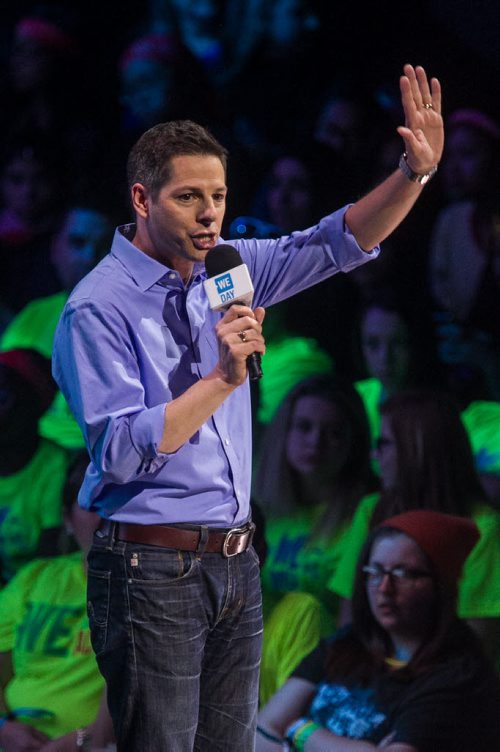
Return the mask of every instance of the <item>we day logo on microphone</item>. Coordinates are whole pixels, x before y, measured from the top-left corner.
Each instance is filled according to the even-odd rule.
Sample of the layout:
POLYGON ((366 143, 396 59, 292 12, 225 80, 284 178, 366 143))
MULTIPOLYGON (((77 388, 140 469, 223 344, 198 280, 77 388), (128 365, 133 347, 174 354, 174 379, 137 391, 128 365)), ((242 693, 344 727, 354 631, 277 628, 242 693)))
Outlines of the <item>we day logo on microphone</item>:
POLYGON ((230 273, 226 273, 214 278, 214 280, 218 294, 219 294, 221 302, 225 303, 235 299, 235 294, 234 285, 232 277, 230 273))

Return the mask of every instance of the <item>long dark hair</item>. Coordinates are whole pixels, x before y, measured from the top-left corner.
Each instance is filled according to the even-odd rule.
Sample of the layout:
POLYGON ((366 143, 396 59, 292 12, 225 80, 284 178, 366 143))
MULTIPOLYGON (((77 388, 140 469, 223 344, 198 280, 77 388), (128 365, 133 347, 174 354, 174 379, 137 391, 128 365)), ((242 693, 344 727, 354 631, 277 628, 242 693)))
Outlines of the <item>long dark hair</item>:
POLYGON ((393 432, 397 457, 397 475, 395 487, 383 490, 371 520, 372 528, 392 515, 413 509, 424 508, 466 516, 470 516, 475 503, 487 501, 475 468, 473 454, 468 436, 461 419, 460 412, 452 398, 438 390, 422 390, 403 391, 388 399, 381 409, 382 416, 388 418, 393 432))
POLYGON ((378 482, 372 471, 370 463, 370 440, 368 424, 363 404, 359 395, 352 385, 326 375, 308 377, 298 384, 287 394, 275 416, 263 435, 255 474, 253 491, 268 518, 292 514, 301 508, 300 485, 298 477, 286 459, 286 441, 296 403, 302 397, 312 395, 323 398, 339 407, 348 421, 352 431, 352 438, 349 454, 333 483, 332 500, 318 526, 323 534, 331 534, 340 522, 350 517, 361 497, 377 488, 378 482))

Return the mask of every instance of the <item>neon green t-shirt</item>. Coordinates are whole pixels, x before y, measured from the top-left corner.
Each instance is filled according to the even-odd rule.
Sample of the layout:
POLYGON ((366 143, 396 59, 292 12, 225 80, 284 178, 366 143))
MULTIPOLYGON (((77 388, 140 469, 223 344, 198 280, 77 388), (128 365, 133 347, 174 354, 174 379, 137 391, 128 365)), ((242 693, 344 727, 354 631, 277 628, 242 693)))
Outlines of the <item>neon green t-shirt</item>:
POLYGON ((344 521, 330 538, 322 537, 310 542, 309 537, 317 521, 324 514, 324 506, 319 506, 313 509, 304 509, 292 516, 266 520, 266 538, 268 546, 268 555, 261 574, 265 616, 270 611, 284 593, 295 591, 305 592, 314 595, 331 609, 332 624, 335 624, 334 602, 329 595, 327 585, 342 557, 345 544, 345 536, 350 527, 350 521, 344 521))
MULTIPOLYGON (((459 586, 457 611, 460 617, 470 619, 500 617, 500 513, 486 505, 479 504, 474 507, 472 516, 480 531, 481 538, 466 560, 459 586)), ((369 533, 371 517, 379 497, 375 496, 363 499, 355 513, 350 528, 346 534, 341 558, 328 584, 329 589, 341 597, 351 599, 357 561, 362 547, 369 533)))
POLYGON ((0 349, 3 351, 16 348, 34 348, 47 358, 51 358, 52 354, 54 334, 61 314, 68 297, 67 292, 60 292, 53 295, 31 301, 20 311, 4 330, 0 342, 0 349))
POLYGON ((26 708, 45 710, 50 718, 19 718, 53 738, 94 722, 98 710, 104 685, 92 650, 86 610, 86 581, 81 551, 51 559, 36 559, 24 567, 0 594, 0 651, 12 651, 14 675, 5 688, 6 703, 9 709, 26 708))
POLYGON ((473 401, 461 414, 462 420, 469 437, 478 473, 500 475, 500 401, 473 401))
MULTIPOLYGON (((54 295, 32 301, 12 320, 3 333, 0 342, 0 350, 4 351, 16 348, 33 348, 49 359, 52 357, 53 341, 55 332, 59 319, 68 296, 66 292, 59 292, 54 295)), ((50 407, 40 419, 39 428, 40 435, 55 442, 68 449, 80 449, 84 447, 84 441, 82 433, 67 404, 61 392, 58 391, 50 407)))
POLYGON ((334 631, 330 614, 324 605, 312 594, 301 592, 292 592, 284 594, 264 622, 263 644, 260 671, 259 700, 260 706, 264 705, 285 682, 303 658, 317 646, 321 638, 328 636, 334 631))
POLYGON ((39 447, 29 463, 18 472, 10 476, 0 477, 0 566, 3 579, 8 580, 25 564, 35 557, 41 532, 44 529, 60 525, 62 521, 62 491, 69 459, 68 453, 61 447, 41 438, 39 447))

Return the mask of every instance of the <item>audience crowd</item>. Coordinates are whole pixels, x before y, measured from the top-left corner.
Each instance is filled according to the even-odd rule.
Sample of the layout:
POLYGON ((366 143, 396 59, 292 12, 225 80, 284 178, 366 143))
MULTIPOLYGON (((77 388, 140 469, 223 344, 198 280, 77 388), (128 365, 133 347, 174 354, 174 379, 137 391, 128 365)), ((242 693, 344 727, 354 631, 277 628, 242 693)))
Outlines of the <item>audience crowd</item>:
MULTIPOLYGON (((402 681, 417 752, 436 748, 412 703, 413 686, 433 687, 425 673, 435 671, 443 703, 467 652, 467 672, 490 689, 487 723, 500 696, 494 673, 500 673, 500 113, 480 100, 458 97, 458 82, 450 82, 452 110, 444 99, 446 139, 443 163, 413 212, 383 245, 380 259, 347 275, 340 274, 269 310, 264 327, 268 350, 262 360, 264 377, 252 386, 255 452, 252 494, 263 554, 264 638, 261 691, 261 749, 275 749, 287 735, 294 750, 313 733, 327 745, 327 731, 385 744, 406 736, 372 714, 368 730, 351 736, 345 721, 330 719, 345 675, 355 676, 357 700, 348 713, 367 712, 359 687, 383 686, 391 709, 402 681), (403 662, 388 649, 393 633, 372 594, 378 590, 414 591, 407 571, 416 566, 426 573, 426 619, 403 662), (436 537, 460 530, 461 519, 469 540, 460 554, 450 549, 448 561, 461 560, 452 582, 441 588, 436 537), (410 513, 415 509, 433 511, 422 529, 410 513), (391 545, 403 558, 389 571, 378 563, 394 561, 391 545)), ((0 262, 0 752, 75 750, 92 734, 93 751, 113 744, 102 683, 90 647, 85 610, 85 553, 96 519, 74 505, 87 458, 81 433, 49 372, 54 330, 68 294, 109 249, 114 227, 132 220, 124 176, 128 151, 142 133, 156 123, 185 117, 202 123, 229 149, 229 198, 223 236, 226 243, 237 237, 278 237, 313 224, 327 212, 353 201, 396 168, 402 146, 395 130, 403 118, 393 83, 404 62, 393 53, 380 68, 350 70, 353 52, 345 42, 347 20, 313 0, 154 0, 114 28, 109 9, 100 21, 78 4, 28 3, 6 18, 1 39, 0 262)), ((455 749, 457 734, 443 718, 439 749, 455 749)), ((466 711, 472 730, 481 726, 480 699, 466 711)), ((482 731, 489 746, 497 727, 482 731)), ((451 68, 429 73, 453 79, 451 68)))

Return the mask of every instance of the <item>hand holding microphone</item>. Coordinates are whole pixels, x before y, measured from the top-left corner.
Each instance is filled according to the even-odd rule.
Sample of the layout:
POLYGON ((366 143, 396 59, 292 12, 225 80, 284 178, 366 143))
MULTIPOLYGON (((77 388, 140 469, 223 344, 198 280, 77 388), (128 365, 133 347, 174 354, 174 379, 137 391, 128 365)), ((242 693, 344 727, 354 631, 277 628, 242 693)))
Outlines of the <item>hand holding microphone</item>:
MULTIPOLYGON (((260 360, 261 355, 265 350, 264 341, 261 331, 261 325, 265 314, 264 309, 258 308, 254 311, 250 308, 253 297, 253 287, 247 268, 236 249, 229 245, 219 245, 210 250, 206 255, 205 262, 208 278, 204 284, 211 308, 223 312, 224 315, 217 325, 217 336, 223 348, 221 355, 224 367, 232 371, 242 353, 246 356, 246 367, 251 380, 259 380, 262 375, 260 360)), ((232 378, 244 381, 233 374, 232 378)))

